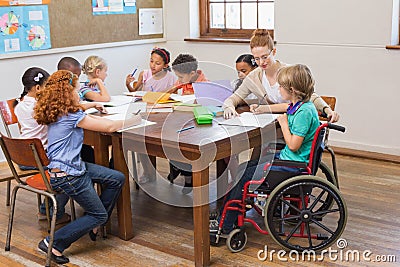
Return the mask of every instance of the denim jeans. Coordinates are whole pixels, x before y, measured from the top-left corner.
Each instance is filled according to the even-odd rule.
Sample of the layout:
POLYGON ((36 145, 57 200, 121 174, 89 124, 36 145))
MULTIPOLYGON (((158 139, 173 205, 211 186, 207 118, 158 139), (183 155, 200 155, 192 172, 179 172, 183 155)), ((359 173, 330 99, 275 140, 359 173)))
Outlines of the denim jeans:
MULTIPOLYGON (((221 216, 225 205, 227 201, 235 199, 239 200, 242 199, 243 190, 245 183, 251 180, 259 180, 263 177, 264 167, 266 163, 272 159, 271 154, 265 156, 260 159, 260 161, 256 160, 252 160, 248 162, 245 162, 239 165, 238 174, 244 173, 240 179, 233 189, 229 192, 224 200, 224 204, 221 208, 220 213, 218 220, 220 223, 221 216)), ((233 230, 234 226, 240 213, 239 211, 227 210, 222 229, 223 233, 228 233, 233 230)), ((289 168, 282 166, 274 166, 269 169, 276 171, 293 172, 300 172, 300 170, 296 168, 289 168)), ((274 155, 275 160, 279 158, 279 153, 274 155)), ((251 188, 254 190, 255 188, 251 188)))
MULTIPOLYGON (((56 216, 57 220, 62 218, 65 212, 65 206, 70 198, 67 195, 63 194, 58 194, 56 195, 56 199, 58 206, 57 214, 56 216)), ((19 165, 19 168, 24 171, 31 170, 38 170, 38 168, 37 167, 31 166, 19 165)), ((43 201, 40 206, 39 211, 40 213, 45 215, 46 213, 46 209, 45 202, 43 201)), ((49 201, 49 208, 50 216, 52 216, 53 210, 53 205, 52 201, 49 201)), ((47 166, 44 166, 44 169, 47 170, 47 166)))
MULTIPOLYGON (((61 192, 73 198, 85 211, 84 216, 80 217, 74 221, 56 231, 54 237, 54 248, 59 251, 62 252, 70 246, 74 242, 94 228, 105 224, 110 216, 125 180, 124 174, 118 171, 114 170, 98 165, 90 163, 85 163, 87 171, 81 176, 69 176, 58 178, 51 178, 50 181, 52 186, 55 191, 61 192), (99 197, 93 186, 93 182, 102 184, 102 192, 99 197)), ((49 237, 45 238, 49 241, 49 237)))

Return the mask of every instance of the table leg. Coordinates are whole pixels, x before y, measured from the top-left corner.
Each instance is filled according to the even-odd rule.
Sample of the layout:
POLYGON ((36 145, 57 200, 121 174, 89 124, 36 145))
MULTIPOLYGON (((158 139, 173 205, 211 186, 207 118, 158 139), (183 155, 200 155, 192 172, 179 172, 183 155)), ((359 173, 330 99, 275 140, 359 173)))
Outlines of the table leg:
POLYGON ((113 136, 112 139, 114 166, 115 169, 120 171, 125 174, 126 179, 117 203, 118 219, 118 235, 121 239, 126 240, 133 238, 133 233, 132 214, 130 192, 129 175, 129 171, 127 166, 125 160, 124 154, 122 146, 122 139, 118 136, 113 136))
POLYGON ((197 172, 193 172, 193 202, 194 206, 193 210, 194 232, 194 248, 195 266, 208 266, 210 263, 210 252, 209 229, 209 189, 208 185, 209 181, 209 168, 197 172))

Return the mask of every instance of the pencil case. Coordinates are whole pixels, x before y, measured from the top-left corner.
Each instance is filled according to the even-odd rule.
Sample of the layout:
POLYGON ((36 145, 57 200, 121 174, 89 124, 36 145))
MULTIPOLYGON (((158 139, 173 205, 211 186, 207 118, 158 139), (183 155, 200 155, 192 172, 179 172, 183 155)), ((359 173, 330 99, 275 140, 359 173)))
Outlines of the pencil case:
POLYGON ((213 115, 209 110, 208 108, 201 106, 200 107, 196 107, 193 109, 193 113, 197 124, 212 124, 213 116, 213 115))

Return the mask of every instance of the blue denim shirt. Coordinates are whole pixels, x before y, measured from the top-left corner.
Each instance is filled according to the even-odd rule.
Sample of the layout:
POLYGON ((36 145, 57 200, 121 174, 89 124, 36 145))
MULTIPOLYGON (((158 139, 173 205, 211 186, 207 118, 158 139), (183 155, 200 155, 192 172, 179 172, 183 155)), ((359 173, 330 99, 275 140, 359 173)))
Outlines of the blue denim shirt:
POLYGON ((65 115, 58 119, 58 121, 48 125, 48 146, 47 153, 50 160, 49 169, 57 168, 73 176, 81 176, 86 170, 84 162, 81 159, 80 154, 83 142, 84 133, 82 128, 80 128, 76 125, 87 115, 82 111, 78 111, 78 112, 65 115))

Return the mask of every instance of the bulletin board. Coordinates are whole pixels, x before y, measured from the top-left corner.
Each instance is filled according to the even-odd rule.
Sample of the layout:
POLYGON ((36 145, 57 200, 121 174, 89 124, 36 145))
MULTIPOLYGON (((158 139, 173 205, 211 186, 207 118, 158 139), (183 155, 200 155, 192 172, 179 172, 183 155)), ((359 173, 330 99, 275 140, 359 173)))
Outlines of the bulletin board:
MULTIPOLYGON (((52 48, 60 48, 87 45, 107 43, 130 41, 155 38, 162 38, 164 34, 139 35, 138 18, 138 12, 135 14, 118 14, 98 16, 93 16, 92 11, 92 0, 52 0, 48 6, 50 27, 51 44, 52 48)), ((162 0, 137 0, 136 5, 137 9, 144 8, 163 8, 162 0)))

